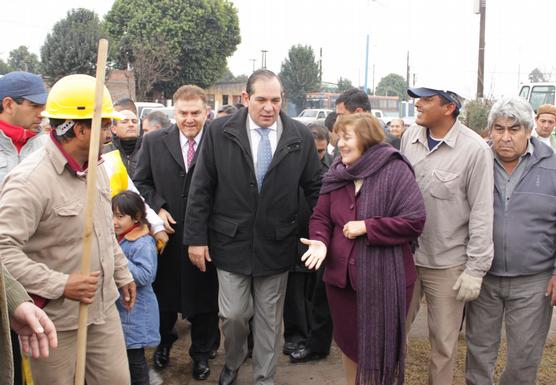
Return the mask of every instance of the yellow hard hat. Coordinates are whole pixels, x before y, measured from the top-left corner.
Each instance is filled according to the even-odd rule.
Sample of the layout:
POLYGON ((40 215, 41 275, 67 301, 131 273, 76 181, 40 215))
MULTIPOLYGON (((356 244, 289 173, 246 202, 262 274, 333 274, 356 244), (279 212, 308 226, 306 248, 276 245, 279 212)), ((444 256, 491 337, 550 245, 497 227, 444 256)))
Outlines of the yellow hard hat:
MULTIPOLYGON (((80 74, 75 74, 64 77, 55 83, 49 93, 44 111, 42 112, 42 116, 55 119, 92 119, 93 115, 96 83, 96 79, 92 76, 80 74)), ((104 87, 102 106, 102 118, 120 119, 120 115, 113 110, 112 99, 108 89, 104 87)))

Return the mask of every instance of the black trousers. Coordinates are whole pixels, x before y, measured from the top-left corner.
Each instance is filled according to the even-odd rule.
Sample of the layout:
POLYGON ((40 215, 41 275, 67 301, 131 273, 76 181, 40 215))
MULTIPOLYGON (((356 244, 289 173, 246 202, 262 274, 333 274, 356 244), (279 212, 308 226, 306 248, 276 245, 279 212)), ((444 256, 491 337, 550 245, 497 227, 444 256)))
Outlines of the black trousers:
MULTIPOLYGON (((201 313, 187 318, 191 325, 191 346, 189 350, 189 354, 193 360, 199 361, 202 360, 208 360, 210 352, 218 349, 220 342, 219 320, 218 313, 201 313)), ((171 347, 178 337, 175 327, 177 316, 177 312, 160 312, 160 325, 161 345, 167 346, 171 347)))
POLYGON ((284 338, 286 342, 292 342, 305 345, 314 352, 325 355, 329 353, 332 340, 332 322, 327 300, 325 287, 322 279, 324 267, 321 267, 317 272, 289 272, 288 283, 284 308, 284 338))
POLYGON ((333 326, 327 299, 325 286, 322 279, 324 270, 323 265, 314 275, 314 287, 312 299, 311 323, 309 335, 306 345, 314 352, 326 355, 329 353, 333 334, 333 326))
POLYGON ((305 344, 309 335, 311 311, 310 297, 312 282, 311 275, 314 273, 306 272, 289 272, 284 305, 283 315, 284 327, 284 339, 286 343, 305 344))
POLYGON ((149 385, 149 370, 145 355, 143 348, 139 348, 135 349, 127 349, 127 354, 128 358, 131 381, 131 385, 149 385))

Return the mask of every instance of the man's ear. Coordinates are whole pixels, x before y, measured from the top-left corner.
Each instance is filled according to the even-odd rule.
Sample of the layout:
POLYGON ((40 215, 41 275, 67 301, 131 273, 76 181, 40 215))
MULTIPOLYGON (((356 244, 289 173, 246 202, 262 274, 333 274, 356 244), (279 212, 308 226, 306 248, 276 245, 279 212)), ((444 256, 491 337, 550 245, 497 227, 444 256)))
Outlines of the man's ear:
POLYGON ((3 111, 9 113, 11 112, 13 108, 13 104, 15 104, 15 101, 10 97, 6 97, 1 100, 2 108, 3 106, 3 111))
POLYGON ((75 137, 81 140, 85 137, 85 130, 89 128, 88 127, 80 122, 76 122, 76 123, 72 128, 73 132, 74 130, 75 137))
POLYGON ((242 101, 244 106, 248 106, 249 98, 248 92, 244 91, 242 93, 242 101))
POLYGON ((444 105, 446 106, 446 107, 445 114, 446 115, 451 117, 457 108, 455 104, 453 103, 448 103, 444 105))

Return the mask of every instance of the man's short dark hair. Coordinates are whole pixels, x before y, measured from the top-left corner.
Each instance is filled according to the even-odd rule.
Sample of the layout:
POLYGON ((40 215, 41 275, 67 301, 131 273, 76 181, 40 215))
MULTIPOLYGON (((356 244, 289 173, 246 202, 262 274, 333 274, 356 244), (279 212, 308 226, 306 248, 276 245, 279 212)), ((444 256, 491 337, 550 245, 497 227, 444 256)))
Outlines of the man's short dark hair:
MULTIPOLYGON (((16 104, 21 105, 24 101, 25 99, 22 97, 18 97, 20 98, 11 98, 16 104)), ((3 113, 3 100, 4 99, 0 100, 0 113, 3 113)))
MULTIPOLYGON (((50 124, 54 133, 55 137, 57 138, 60 143, 65 143, 76 137, 74 130, 74 125, 64 133, 60 135, 56 132, 56 128, 69 120, 63 119, 59 119, 49 118, 50 124)), ((93 127, 92 126, 92 119, 79 119, 81 120, 74 119, 75 124, 80 123, 84 125, 89 128, 93 127)))
POLYGON ((335 103, 337 105, 343 103, 347 110, 353 113, 357 108, 361 108, 363 112, 371 112, 371 106, 368 95, 363 91, 354 87, 347 90, 341 94, 338 98, 335 103))
POLYGON ((327 115, 324 121, 324 124, 326 128, 327 128, 329 132, 333 132, 334 125, 336 121, 337 117, 335 110, 327 115))
POLYGON ((253 94, 254 90, 253 91, 253 86, 255 82, 262 79, 269 80, 274 78, 278 80, 280 84, 281 90, 283 89, 282 84, 278 76, 273 72, 269 70, 265 69, 259 69, 252 73, 249 77, 246 84, 246 91, 249 97, 253 94))
POLYGON ((314 122, 309 124, 308 123, 307 127, 310 131, 312 134, 314 139, 317 140, 325 140, 329 143, 329 132, 327 128, 323 124, 314 122))
POLYGON ((224 113, 227 115, 231 115, 238 111, 238 108, 233 105, 227 104, 225 105, 224 105, 218 109, 217 113, 224 113))
POLYGON ((113 103, 113 106, 116 111, 120 111, 127 110, 134 112, 135 115, 138 115, 137 108, 133 100, 129 98, 122 98, 120 99, 119 99, 113 103))
POLYGON ((156 123, 159 124, 161 128, 166 128, 171 126, 171 122, 167 115, 164 112, 160 111, 152 111, 143 119, 148 120, 152 123, 156 123))

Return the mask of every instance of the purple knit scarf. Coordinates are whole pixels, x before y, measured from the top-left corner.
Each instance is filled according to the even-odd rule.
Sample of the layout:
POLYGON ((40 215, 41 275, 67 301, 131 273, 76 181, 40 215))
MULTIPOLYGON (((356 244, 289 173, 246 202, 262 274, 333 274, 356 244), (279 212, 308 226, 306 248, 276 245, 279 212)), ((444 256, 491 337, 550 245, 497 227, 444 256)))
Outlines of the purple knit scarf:
MULTIPOLYGON (((356 384, 376 385, 404 384, 405 337, 405 276, 402 246, 368 246, 366 237, 357 237, 355 246, 358 253, 357 309, 358 315, 358 366, 356 384)), ((405 161, 411 170, 410 165, 400 153, 388 144, 380 144, 370 147, 350 168, 344 165, 337 158, 323 178, 322 194, 338 189, 359 179, 363 181, 358 200, 357 220, 375 217, 392 217, 399 213, 401 207, 416 207, 414 215, 424 215, 421 195, 415 184, 400 182, 399 167, 400 163, 390 164, 392 160, 399 159, 405 161)))

